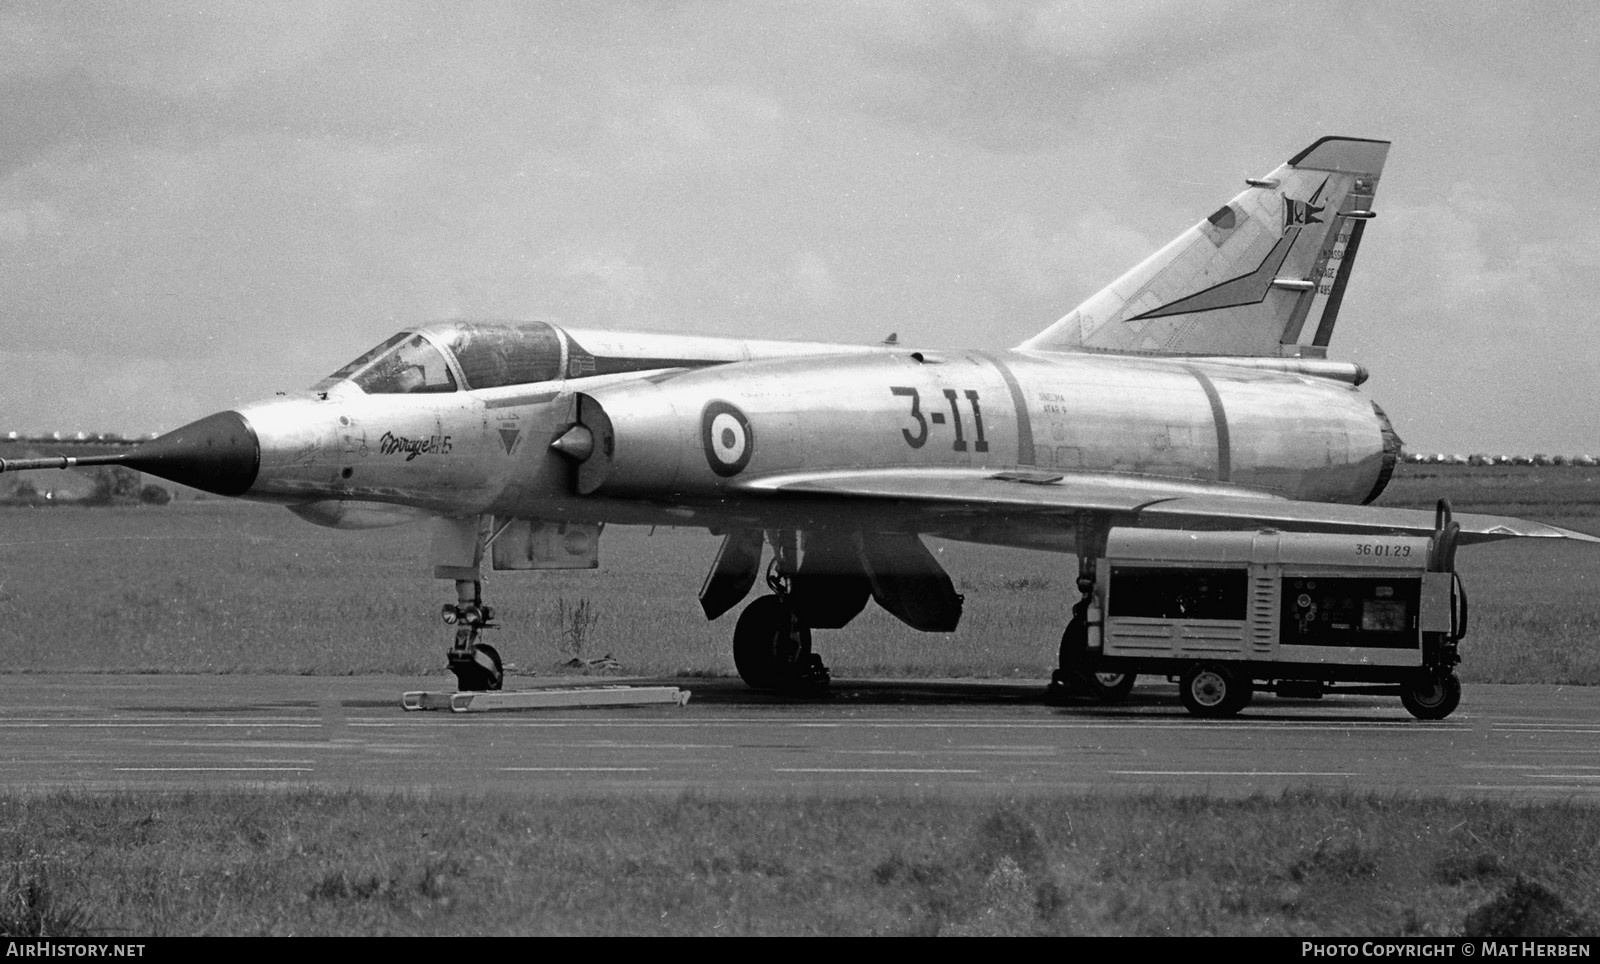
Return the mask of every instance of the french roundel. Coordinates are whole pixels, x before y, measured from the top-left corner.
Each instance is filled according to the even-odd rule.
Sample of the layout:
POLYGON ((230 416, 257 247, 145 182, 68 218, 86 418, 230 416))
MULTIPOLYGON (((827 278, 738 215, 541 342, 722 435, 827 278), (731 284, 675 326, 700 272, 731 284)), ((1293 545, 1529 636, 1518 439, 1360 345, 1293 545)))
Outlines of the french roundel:
POLYGON ((750 461, 754 443, 753 432, 748 420, 740 410, 727 402, 713 401, 706 406, 702 418, 701 434, 703 446, 709 466, 718 475, 728 477, 738 474, 750 461))

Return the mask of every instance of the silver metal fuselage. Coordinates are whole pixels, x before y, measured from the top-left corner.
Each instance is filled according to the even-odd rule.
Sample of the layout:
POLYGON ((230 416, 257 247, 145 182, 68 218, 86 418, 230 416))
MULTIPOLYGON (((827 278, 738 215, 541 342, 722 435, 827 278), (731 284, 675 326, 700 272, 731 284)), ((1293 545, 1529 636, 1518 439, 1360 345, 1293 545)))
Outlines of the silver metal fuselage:
POLYGON ((431 515, 470 516, 706 527, 913 531, 971 541, 1072 551, 1071 526, 1052 532, 1035 517, 1013 525, 1001 511, 983 519, 938 518, 883 502, 795 498, 750 491, 752 481, 795 473, 944 468, 1038 475, 1088 473, 1192 487, 1197 493, 1242 492, 1300 500, 1357 504, 1376 497, 1398 447, 1381 412, 1350 384, 1328 378, 1235 366, 1214 361, 1018 351, 914 351, 839 347, 840 352, 741 361, 713 357, 707 367, 569 378, 486 390, 406 395, 368 395, 346 383, 319 394, 269 400, 239 409, 260 442, 259 474, 245 498, 283 503, 310 521, 347 528, 391 524, 431 515), (577 465, 550 445, 580 421, 594 431, 594 452, 577 465))

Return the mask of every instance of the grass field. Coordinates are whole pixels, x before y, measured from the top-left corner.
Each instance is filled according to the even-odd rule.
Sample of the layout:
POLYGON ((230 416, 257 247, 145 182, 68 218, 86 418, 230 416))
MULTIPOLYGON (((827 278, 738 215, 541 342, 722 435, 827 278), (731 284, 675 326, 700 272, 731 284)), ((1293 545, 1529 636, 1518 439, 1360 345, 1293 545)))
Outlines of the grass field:
POLYGON ((1600 891, 1600 809, 1559 805, 1537 807, 1302 794, 1228 802, 1188 799, 1032 798, 991 803, 929 799, 781 800, 732 803, 712 800, 544 802, 503 796, 460 801, 342 793, 0 796, 0 845, 11 879, 0 891, 0 932, 16 936, 319 934, 773 935, 1209 935, 1570 937, 1596 934, 1600 891))
POLYGON ((1440 496, 1449 496, 1457 510, 1512 515, 1553 523, 1557 520, 1600 517, 1600 468, 1572 466, 1470 466, 1402 464, 1377 504, 1432 509, 1440 496))
MULTIPOLYGON (((442 668, 449 635, 436 614, 454 590, 428 572, 425 531, 409 528, 343 533, 307 525, 280 508, 218 500, 153 507, 0 509, 0 648, 11 671, 185 672, 334 674, 434 672, 442 668)), ((504 625, 489 638, 521 672, 547 673, 572 658, 614 655, 628 673, 731 675, 732 614, 708 625, 694 597, 716 546, 703 531, 612 528, 604 535, 600 572, 488 573, 485 592, 504 625)), ((1069 556, 943 543, 937 548, 968 603, 958 632, 932 636, 910 630, 874 606, 844 630, 817 634, 818 648, 839 676, 1048 677, 1068 606, 1076 564, 1069 556)), ((1524 541, 1469 548, 1459 560, 1474 606, 1460 675, 1467 681, 1600 684, 1600 549, 1591 546, 1535 544, 1524 541)), ((1449 494, 1460 511, 1495 511, 1571 526, 1600 528, 1593 470, 1573 468, 1466 468, 1407 466, 1393 483, 1384 503, 1430 508, 1440 494, 1449 494)))
MULTIPOLYGON (((1472 602, 1469 634, 1462 644, 1461 679, 1475 682, 1533 682, 1600 685, 1600 546, 1512 540, 1463 549, 1457 559, 1472 602)), ((1600 470, 1592 467, 1450 466, 1402 465, 1378 504, 1431 510, 1440 496, 1449 496, 1457 511, 1510 515, 1600 535, 1600 470)))

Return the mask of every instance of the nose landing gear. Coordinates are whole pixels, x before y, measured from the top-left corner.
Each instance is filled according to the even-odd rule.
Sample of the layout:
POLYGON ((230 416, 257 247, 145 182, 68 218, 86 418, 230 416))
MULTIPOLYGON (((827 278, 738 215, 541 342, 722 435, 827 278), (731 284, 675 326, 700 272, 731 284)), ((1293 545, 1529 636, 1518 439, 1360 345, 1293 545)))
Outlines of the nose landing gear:
POLYGON ((458 603, 443 606, 441 613, 444 623, 457 626, 454 643, 447 655, 449 669, 457 676, 458 690, 465 692, 497 691, 502 688, 504 674, 502 661, 495 647, 478 641, 482 631, 493 627, 494 609, 483 604, 481 596, 481 583, 475 580, 457 580, 458 603))

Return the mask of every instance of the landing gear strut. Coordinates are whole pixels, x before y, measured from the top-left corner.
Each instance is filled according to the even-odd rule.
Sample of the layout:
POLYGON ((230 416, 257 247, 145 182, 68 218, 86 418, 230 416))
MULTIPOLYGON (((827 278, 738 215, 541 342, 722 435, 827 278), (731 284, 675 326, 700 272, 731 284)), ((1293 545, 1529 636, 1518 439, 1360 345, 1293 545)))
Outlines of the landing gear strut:
POLYGON ((475 580, 456 580, 458 603, 445 605, 441 612, 444 623, 457 626, 454 644, 447 654, 449 669, 457 676, 459 692, 499 691, 503 683, 503 665, 496 648, 479 641, 481 631, 494 627, 494 610, 482 602, 480 581, 475 580))
POLYGON ((768 568, 767 582, 773 594, 755 599, 741 614, 734 630, 734 659, 739 676, 752 688, 803 693, 820 693, 829 685, 831 677, 820 656, 812 652, 810 628, 801 622, 789 600, 790 578, 795 570, 795 540, 792 532, 773 539, 775 555, 768 568))

